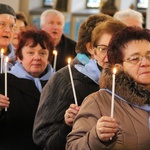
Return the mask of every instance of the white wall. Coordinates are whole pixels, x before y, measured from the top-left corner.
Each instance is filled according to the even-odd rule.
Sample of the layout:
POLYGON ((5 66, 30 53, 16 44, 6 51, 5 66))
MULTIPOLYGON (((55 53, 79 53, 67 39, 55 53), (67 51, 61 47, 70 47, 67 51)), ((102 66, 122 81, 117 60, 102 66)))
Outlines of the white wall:
POLYGON ((68 0, 68 12, 74 12, 80 10, 85 9, 86 5, 86 0, 68 0))
POLYGON ((115 1, 116 5, 116 8, 117 6, 118 10, 124 10, 130 8, 130 7, 132 3, 135 7, 136 5, 136 0, 117 0, 115 1))
POLYGON ((32 17, 29 13, 31 9, 38 8, 39 8, 43 6, 42 2, 44 1, 42 0, 20 0, 20 10, 24 12, 28 19, 30 25, 31 22, 32 24, 32 17))
POLYGON ((19 9, 20 0, 0 0, 0 3, 6 4, 11 6, 15 11, 18 11, 19 9), (14 1, 15 1, 15 2, 14 3, 14 1))
POLYGON ((149 16, 150 16, 150 1, 148 1, 148 6, 146 16, 147 16, 146 18, 146 28, 149 29, 150 29, 150 17, 147 17, 149 16))

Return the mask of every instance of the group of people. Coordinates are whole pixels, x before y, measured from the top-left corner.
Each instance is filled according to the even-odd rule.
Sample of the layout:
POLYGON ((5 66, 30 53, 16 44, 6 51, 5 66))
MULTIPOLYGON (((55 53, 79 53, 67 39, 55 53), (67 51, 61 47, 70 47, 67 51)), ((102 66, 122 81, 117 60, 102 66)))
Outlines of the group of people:
POLYGON ((0 74, 0 149, 3 150, 63 150, 67 149, 72 150, 76 149, 78 150, 119 149, 149 149, 150 131, 149 113, 150 113, 149 101, 150 89, 150 30, 142 28, 143 19, 141 14, 132 10, 128 10, 125 15, 117 13, 113 17, 103 14, 90 15, 80 26, 78 34, 78 41, 76 42, 66 37, 63 33, 64 21, 64 17, 61 12, 52 9, 44 11, 41 15, 40 21, 41 29, 35 27, 29 26, 26 18, 21 12, 15 13, 13 9, 9 6, 4 4, 0 4, 0 48, 4 48, 4 56, 13 54, 13 59, 9 59, 9 68, 7 76, 7 85, 5 81, 6 77, 5 73, 0 74), (110 115, 111 111, 112 95, 112 70, 115 66, 117 70, 115 83, 114 108, 114 116, 110 115), (78 104, 75 104, 71 81, 66 59, 68 57, 72 57, 71 67, 73 80, 78 104), (58 53, 56 71, 53 67, 53 52, 54 48, 58 53))

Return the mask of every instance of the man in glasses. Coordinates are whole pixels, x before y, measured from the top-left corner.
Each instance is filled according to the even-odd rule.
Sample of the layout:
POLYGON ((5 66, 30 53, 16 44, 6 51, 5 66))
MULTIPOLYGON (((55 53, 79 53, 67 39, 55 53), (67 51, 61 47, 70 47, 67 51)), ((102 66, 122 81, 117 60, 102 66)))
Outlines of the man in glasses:
MULTIPOLYGON (((11 43, 10 43, 13 36, 13 34, 15 30, 15 21, 16 15, 14 10, 8 5, 4 4, 0 4, 0 50, 1 54, 3 53, 4 57, 2 58, 5 58, 5 56, 8 56, 9 61, 8 66, 9 71, 14 64, 15 62, 15 54, 14 49, 15 49, 11 43)), ((2 72, 4 72, 4 67, 3 67, 4 65, 2 65, 2 72)), ((0 61, 3 63, 4 64, 4 61, 0 61)), ((1 57, 2 55, 0 55, 1 57)))

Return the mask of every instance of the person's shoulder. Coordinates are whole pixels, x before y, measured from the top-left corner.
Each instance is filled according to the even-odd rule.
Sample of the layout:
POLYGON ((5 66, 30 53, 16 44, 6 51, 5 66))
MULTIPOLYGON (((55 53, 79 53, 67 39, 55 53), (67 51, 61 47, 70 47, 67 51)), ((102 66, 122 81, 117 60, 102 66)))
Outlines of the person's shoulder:
POLYGON ((68 66, 67 65, 63 67, 54 73, 51 77, 52 79, 56 78, 54 79, 59 78, 64 78, 65 77, 66 79, 66 75, 67 77, 69 73, 68 70, 68 66))
POLYGON ((78 43, 75 41, 63 34, 62 36, 62 40, 63 39, 70 43, 74 44, 78 43))

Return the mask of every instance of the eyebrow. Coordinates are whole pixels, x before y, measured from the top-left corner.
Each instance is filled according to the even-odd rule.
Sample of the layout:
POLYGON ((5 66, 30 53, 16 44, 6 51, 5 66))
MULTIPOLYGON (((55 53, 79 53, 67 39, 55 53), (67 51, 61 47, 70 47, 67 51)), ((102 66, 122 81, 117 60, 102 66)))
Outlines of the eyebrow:
MULTIPOLYGON (((138 52, 136 52, 132 54, 129 56, 140 55, 140 53, 138 52)), ((146 51, 146 53, 144 54, 150 53, 150 50, 146 51)))
POLYGON ((103 44, 96 44, 96 46, 102 46, 109 47, 107 45, 103 44))

